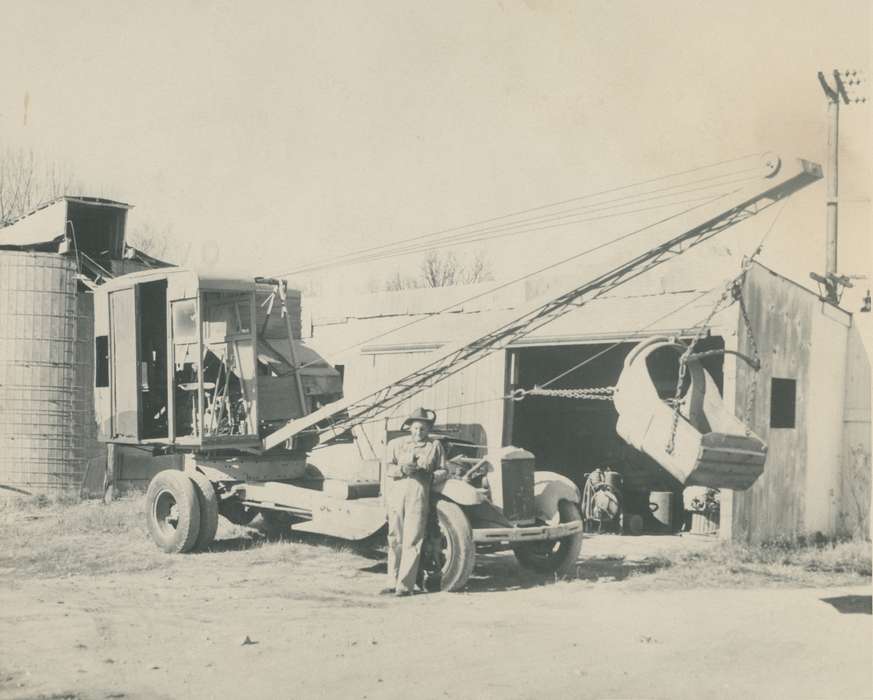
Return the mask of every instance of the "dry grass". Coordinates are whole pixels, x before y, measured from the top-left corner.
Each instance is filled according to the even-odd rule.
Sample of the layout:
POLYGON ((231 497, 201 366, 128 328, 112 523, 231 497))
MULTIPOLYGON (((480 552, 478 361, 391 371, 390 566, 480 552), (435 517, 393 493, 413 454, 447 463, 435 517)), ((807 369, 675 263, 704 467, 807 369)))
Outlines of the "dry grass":
POLYGON ((708 548, 699 550, 680 550, 647 558, 639 570, 632 573, 635 585, 696 588, 702 587, 833 586, 869 585, 871 581, 871 543, 864 541, 852 540, 814 544, 781 542, 765 545, 747 545, 719 542, 708 548))
MULTIPOLYGON (((20 582, 29 578, 106 575, 155 571, 169 576, 177 572, 210 571, 217 575, 265 565, 292 565, 299 574, 342 576, 380 558, 372 543, 356 545, 329 538, 301 535, 280 539, 270 538, 255 528, 235 526, 220 518, 218 539, 208 552, 185 556, 167 555, 156 548, 146 531, 143 496, 120 499, 107 506, 98 501, 72 503, 45 499, 0 499, 0 577, 20 582)), ((619 555, 586 556, 586 546, 579 567, 579 577, 592 583, 620 582, 635 588, 759 587, 764 586, 830 586, 870 584, 871 577, 871 550, 869 542, 855 541, 812 544, 780 543, 764 546, 749 546, 720 542, 704 547, 673 546, 669 551, 645 550, 624 557, 618 551, 626 538, 618 538, 615 543, 605 543, 619 555)), ((531 576, 541 585, 543 577, 521 569, 511 556, 484 557, 479 572, 491 582, 471 581, 471 590, 531 585, 531 576)))
POLYGON ((219 524, 218 539, 209 551, 190 556, 168 555, 157 549, 147 533, 144 511, 144 496, 119 499, 106 506, 100 501, 68 502, 41 498, 0 500, 0 578, 13 573, 17 580, 35 577, 89 576, 156 571, 167 573, 209 563, 219 568, 222 562, 229 567, 242 561, 249 566, 282 563, 331 565, 332 561, 354 557, 354 547, 337 541, 325 541, 318 538, 269 538, 259 529, 235 526, 221 517, 219 524))

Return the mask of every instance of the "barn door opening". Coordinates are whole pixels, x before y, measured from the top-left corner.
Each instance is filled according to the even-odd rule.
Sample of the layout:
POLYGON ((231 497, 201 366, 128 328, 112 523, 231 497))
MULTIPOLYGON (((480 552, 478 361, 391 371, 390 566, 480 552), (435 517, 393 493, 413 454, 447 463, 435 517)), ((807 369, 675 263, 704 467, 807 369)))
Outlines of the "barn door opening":
MULTIPOLYGON (((625 489, 646 494, 650 491, 681 491, 681 486, 673 476, 647 455, 627 444, 616 432, 617 413, 611 400, 584 400, 546 396, 532 396, 514 404, 510 430, 511 444, 536 454, 538 470, 547 468, 568 476, 581 487, 585 481, 585 475, 598 467, 610 467, 621 473, 625 489)), ((637 344, 636 339, 620 343, 534 347, 514 349, 515 375, 509 388, 541 386, 572 368, 576 368, 548 386, 553 389, 613 387, 621 375, 625 358, 637 344)), ((657 355, 652 362, 652 380, 664 397, 675 393, 678 369, 675 357, 657 355)), ((702 362, 720 387, 723 377, 723 357, 715 354, 702 362)), ((703 338, 697 345, 698 350, 720 349, 725 346, 721 337, 703 338)))

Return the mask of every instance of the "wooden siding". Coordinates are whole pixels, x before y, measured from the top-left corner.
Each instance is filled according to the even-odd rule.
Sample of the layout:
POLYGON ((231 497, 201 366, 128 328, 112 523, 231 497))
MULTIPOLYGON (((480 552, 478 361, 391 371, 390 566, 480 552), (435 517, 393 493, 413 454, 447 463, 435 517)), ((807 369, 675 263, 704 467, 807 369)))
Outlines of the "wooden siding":
POLYGON ((94 296, 89 292, 80 291, 77 296, 77 312, 76 371, 76 383, 84 415, 83 426, 83 448, 85 463, 85 469, 82 490, 83 496, 101 496, 106 462, 106 447, 98 441, 98 432, 95 412, 94 391, 95 352, 94 339, 94 296))
POLYGON ((871 533, 870 513, 871 509, 871 377, 870 352, 873 341, 873 314, 858 314, 853 317, 853 325, 849 332, 847 352, 840 487, 840 504, 837 527, 839 535, 869 537, 871 533))
MULTIPOLYGON (((806 431, 809 383, 808 374, 812 320, 812 303, 803 290, 756 266, 750 270, 743 291, 755 338, 761 355, 762 369, 756 373, 743 362, 737 363, 735 411, 743 419, 749 393, 754 382, 756 397, 750 423, 753 430, 768 443, 768 455, 763 474, 752 488, 744 492, 735 492, 733 500, 732 531, 734 540, 761 542, 785 536, 796 536, 802 531, 807 457, 806 431), (770 429, 770 389, 772 377, 795 379, 797 384, 795 429, 770 429)), ((751 353, 750 339, 741 321, 737 338, 740 352, 751 353)))
MULTIPOLYGON (((744 362, 737 363, 735 386, 735 408, 738 416, 743 417, 749 392, 754 383, 756 398, 750 427, 768 443, 768 456, 763 475, 750 490, 733 493, 730 529, 734 540, 757 542, 795 538, 820 532, 829 536, 837 535, 837 514, 841 505, 839 486, 844 361, 849 314, 824 304, 815 294, 757 264, 750 271, 743 291, 762 362, 761 372, 755 373, 744 362), (770 428, 771 381, 774 377, 796 380, 796 412, 794 428, 770 428)), ((740 351, 749 354, 752 346, 741 322, 737 339, 740 351)))
MULTIPOLYGON (((368 448, 364 445, 365 455, 381 458, 384 452, 384 438, 386 430, 397 430, 407 415, 419 405, 437 411, 437 426, 452 429, 457 436, 477 444, 498 447, 502 445, 504 402, 498 399, 504 391, 506 352, 497 352, 406 401, 381 420, 365 425, 364 430, 373 449, 371 456, 366 454, 368 448)), ((354 358, 345 365, 344 389, 347 394, 353 394, 377 387, 397 376, 398 372, 411 371, 427 363, 433 353, 415 352, 364 354, 354 358)))

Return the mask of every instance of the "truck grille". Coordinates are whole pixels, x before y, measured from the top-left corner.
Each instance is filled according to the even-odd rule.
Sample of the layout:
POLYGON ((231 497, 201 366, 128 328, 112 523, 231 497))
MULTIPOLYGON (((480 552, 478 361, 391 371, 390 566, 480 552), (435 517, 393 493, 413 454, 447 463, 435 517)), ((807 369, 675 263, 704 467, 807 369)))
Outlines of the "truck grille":
POLYGON ((502 459, 500 465, 500 478, 491 482, 498 481, 494 490, 499 492, 493 494, 496 505, 501 507, 507 519, 514 522, 521 521, 532 521, 535 517, 534 488, 534 459, 502 459))

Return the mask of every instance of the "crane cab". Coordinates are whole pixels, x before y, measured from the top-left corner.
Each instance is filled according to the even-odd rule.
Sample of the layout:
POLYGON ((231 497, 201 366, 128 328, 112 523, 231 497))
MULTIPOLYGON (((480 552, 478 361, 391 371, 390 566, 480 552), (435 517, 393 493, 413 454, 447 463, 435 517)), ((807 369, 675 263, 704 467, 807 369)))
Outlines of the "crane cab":
POLYGON ((164 444, 199 450, 259 448, 261 436, 289 420, 306 414, 318 403, 333 401, 341 395, 340 374, 300 342, 300 295, 271 280, 204 275, 181 268, 167 268, 121 276, 95 289, 95 408, 102 442, 164 444))

